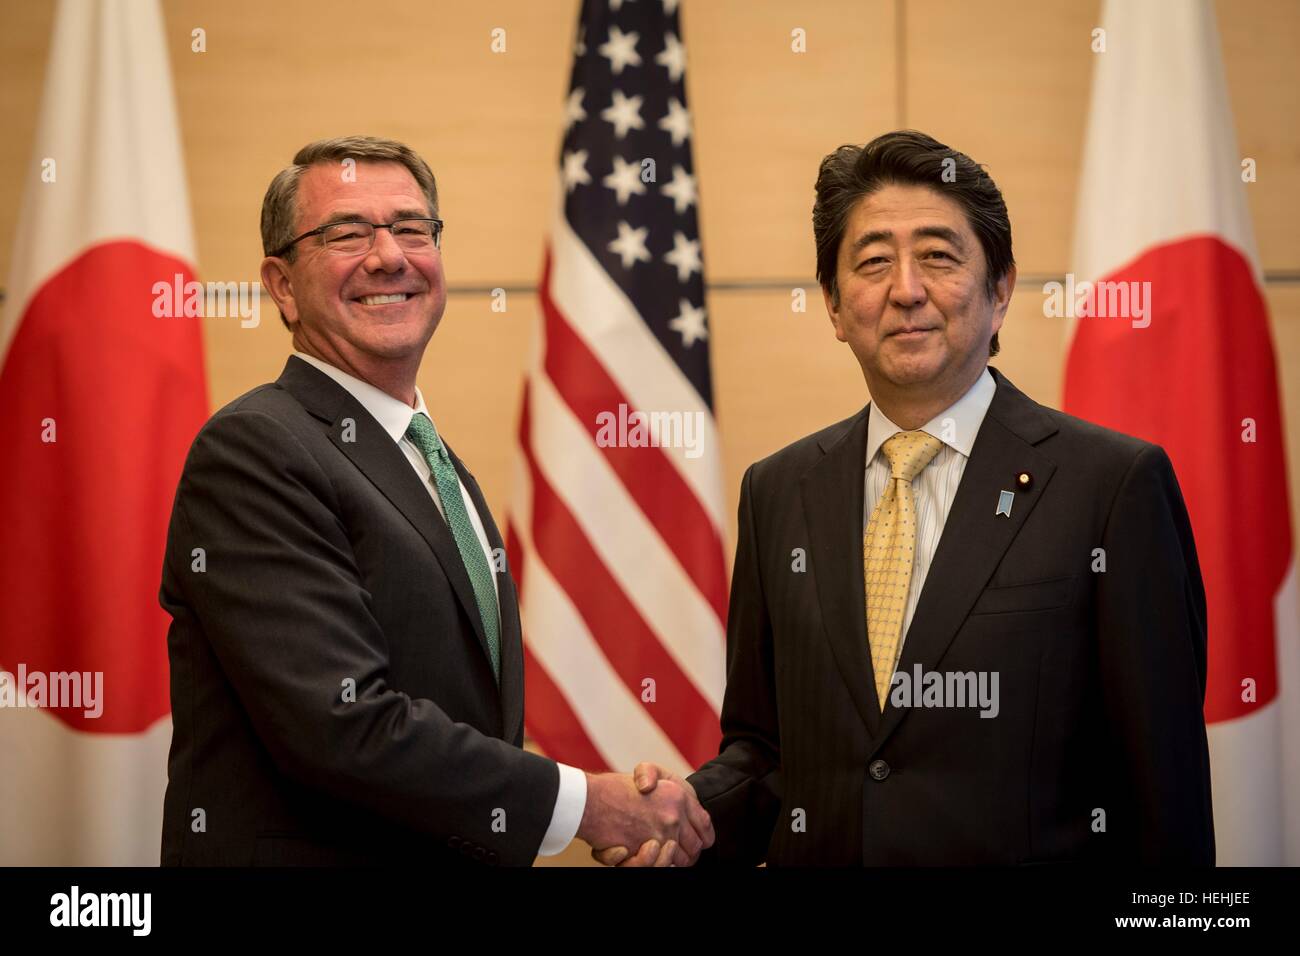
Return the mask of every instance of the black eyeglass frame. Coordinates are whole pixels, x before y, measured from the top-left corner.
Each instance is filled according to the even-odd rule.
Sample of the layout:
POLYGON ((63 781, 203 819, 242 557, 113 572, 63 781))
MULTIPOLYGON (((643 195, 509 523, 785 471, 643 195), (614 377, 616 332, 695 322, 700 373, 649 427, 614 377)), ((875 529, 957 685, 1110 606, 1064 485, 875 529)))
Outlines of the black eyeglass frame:
POLYGON ((279 249, 271 253, 271 257, 282 257, 290 249, 302 240, 322 234, 330 228, 347 225, 364 225, 371 228, 371 243, 367 250, 373 249, 374 230, 385 228, 390 230, 399 223, 410 222, 428 222, 434 224, 433 235, 434 247, 440 250, 440 239, 444 224, 443 220, 430 217, 405 217, 389 223, 372 223, 362 220, 347 220, 326 223, 293 239, 279 249))

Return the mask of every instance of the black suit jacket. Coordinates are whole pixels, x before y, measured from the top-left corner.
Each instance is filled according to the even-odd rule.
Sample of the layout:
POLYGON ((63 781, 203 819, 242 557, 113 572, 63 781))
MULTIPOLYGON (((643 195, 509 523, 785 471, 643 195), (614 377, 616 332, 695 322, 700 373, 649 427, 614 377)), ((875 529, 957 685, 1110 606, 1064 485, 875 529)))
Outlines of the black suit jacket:
MULTIPOLYGON (((212 416, 193 444, 175 497, 160 600, 173 619, 168 635, 173 729, 162 839, 163 864, 531 863, 551 818, 559 784, 556 764, 522 750, 524 699, 522 644, 516 593, 509 573, 499 574, 501 685, 494 678, 474 594, 451 531, 401 449, 350 393, 309 364, 291 357, 278 381, 251 391, 212 416)), ((476 481, 452 453, 494 549, 503 544, 476 481)))
POLYGON ((1191 528, 1170 462, 1161 448, 1042 407, 995 371, 996 391, 971 452, 901 651, 899 671, 999 673, 999 714, 985 719, 976 708, 879 707, 869 658, 864 606, 863 519, 867 409, 751 466, 743 480, 728 630, 728 669, 720 755, 689 778, 714 820, 718 841, 701 862, 858 865, 907 864, 1007 864, 1084 860, 1211 864, 1214 858, 1208 754, 1202 709, 1206 675, 1206 608, 1191 528), (1016 491, 1010 518, 995 514, 1001 490, 1016 491), (1015 475, 1023 469, 1033 477, 1029 490, 1016 490, 1015 475), (794 549, 806 549, 807 570, 795 570, 794 549), (1104 549, 1105 571, 1094 570, 1098 548, 1104 549))

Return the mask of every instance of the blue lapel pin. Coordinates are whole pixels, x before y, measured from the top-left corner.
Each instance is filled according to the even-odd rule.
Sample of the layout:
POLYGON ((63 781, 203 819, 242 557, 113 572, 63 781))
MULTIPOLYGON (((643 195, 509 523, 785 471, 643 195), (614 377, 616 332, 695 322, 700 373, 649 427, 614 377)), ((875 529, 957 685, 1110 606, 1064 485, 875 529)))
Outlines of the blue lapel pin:
POLYGON ((1011 515, 1011 511, 1014 499, 1014 492, 1005 490, 1001 490, 995 516, 1003 515, 1009 518, 1011 515))

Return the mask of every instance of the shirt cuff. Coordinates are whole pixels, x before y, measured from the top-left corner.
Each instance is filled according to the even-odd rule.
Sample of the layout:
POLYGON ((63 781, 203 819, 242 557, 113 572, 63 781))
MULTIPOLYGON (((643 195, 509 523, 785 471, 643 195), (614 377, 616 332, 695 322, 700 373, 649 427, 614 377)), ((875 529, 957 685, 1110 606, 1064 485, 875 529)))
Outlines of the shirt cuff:
POLYGON ((559 787, 551 821, 538 851, 538 856, 553 856, 564 850, 575 837, 584 813, 587 796, 586 776, 583 771, 568 765, 557 763, 559 774, 559 787))

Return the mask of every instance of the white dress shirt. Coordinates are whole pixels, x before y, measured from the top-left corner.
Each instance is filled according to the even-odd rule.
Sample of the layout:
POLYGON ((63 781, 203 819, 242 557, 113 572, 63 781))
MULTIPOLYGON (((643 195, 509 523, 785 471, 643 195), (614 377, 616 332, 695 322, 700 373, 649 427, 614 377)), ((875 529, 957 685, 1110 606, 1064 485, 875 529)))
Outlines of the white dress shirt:
MULTIPOLYGON (((945 443, 935 457, 912 482, 916 516, 916 537, 913 566, 899 647, 900 654, 945 524, 977 435, 996 390, 996 384, 987 368, 959 400, 926 423, 919 429, 945 443)), ((880 449, 884 442, 902 429, 885 416, 873 401, 870 406, 867 436, 863 526, 864 534, 874 508, 883 494, 890 476, 890 464, 880 449)))
MULTIPOLYGON (((430 469, 421 451, 406 435, 413 415, 422 412, 429 415, 422 393, 415 387, 415 405, 410 406, 375 387, 313 356, 295 351, 294 355, 327 375, 350 393, 394 440, 424 484, 439 511, 445 517, 440 496, 430 469)), ((587 790, 584 772, 576 768, 557 762, 559 770, 559 789, 551 821, 538 852, 542 856, 555 855, 565 848, 575 836, 585 809, 587 790)), ((467 490, 456 476, 464 505, 489 567, 495 566, 482 520, 467 490)), ((494 586, 499 594, 497 575, 493 574, 494 586)))

